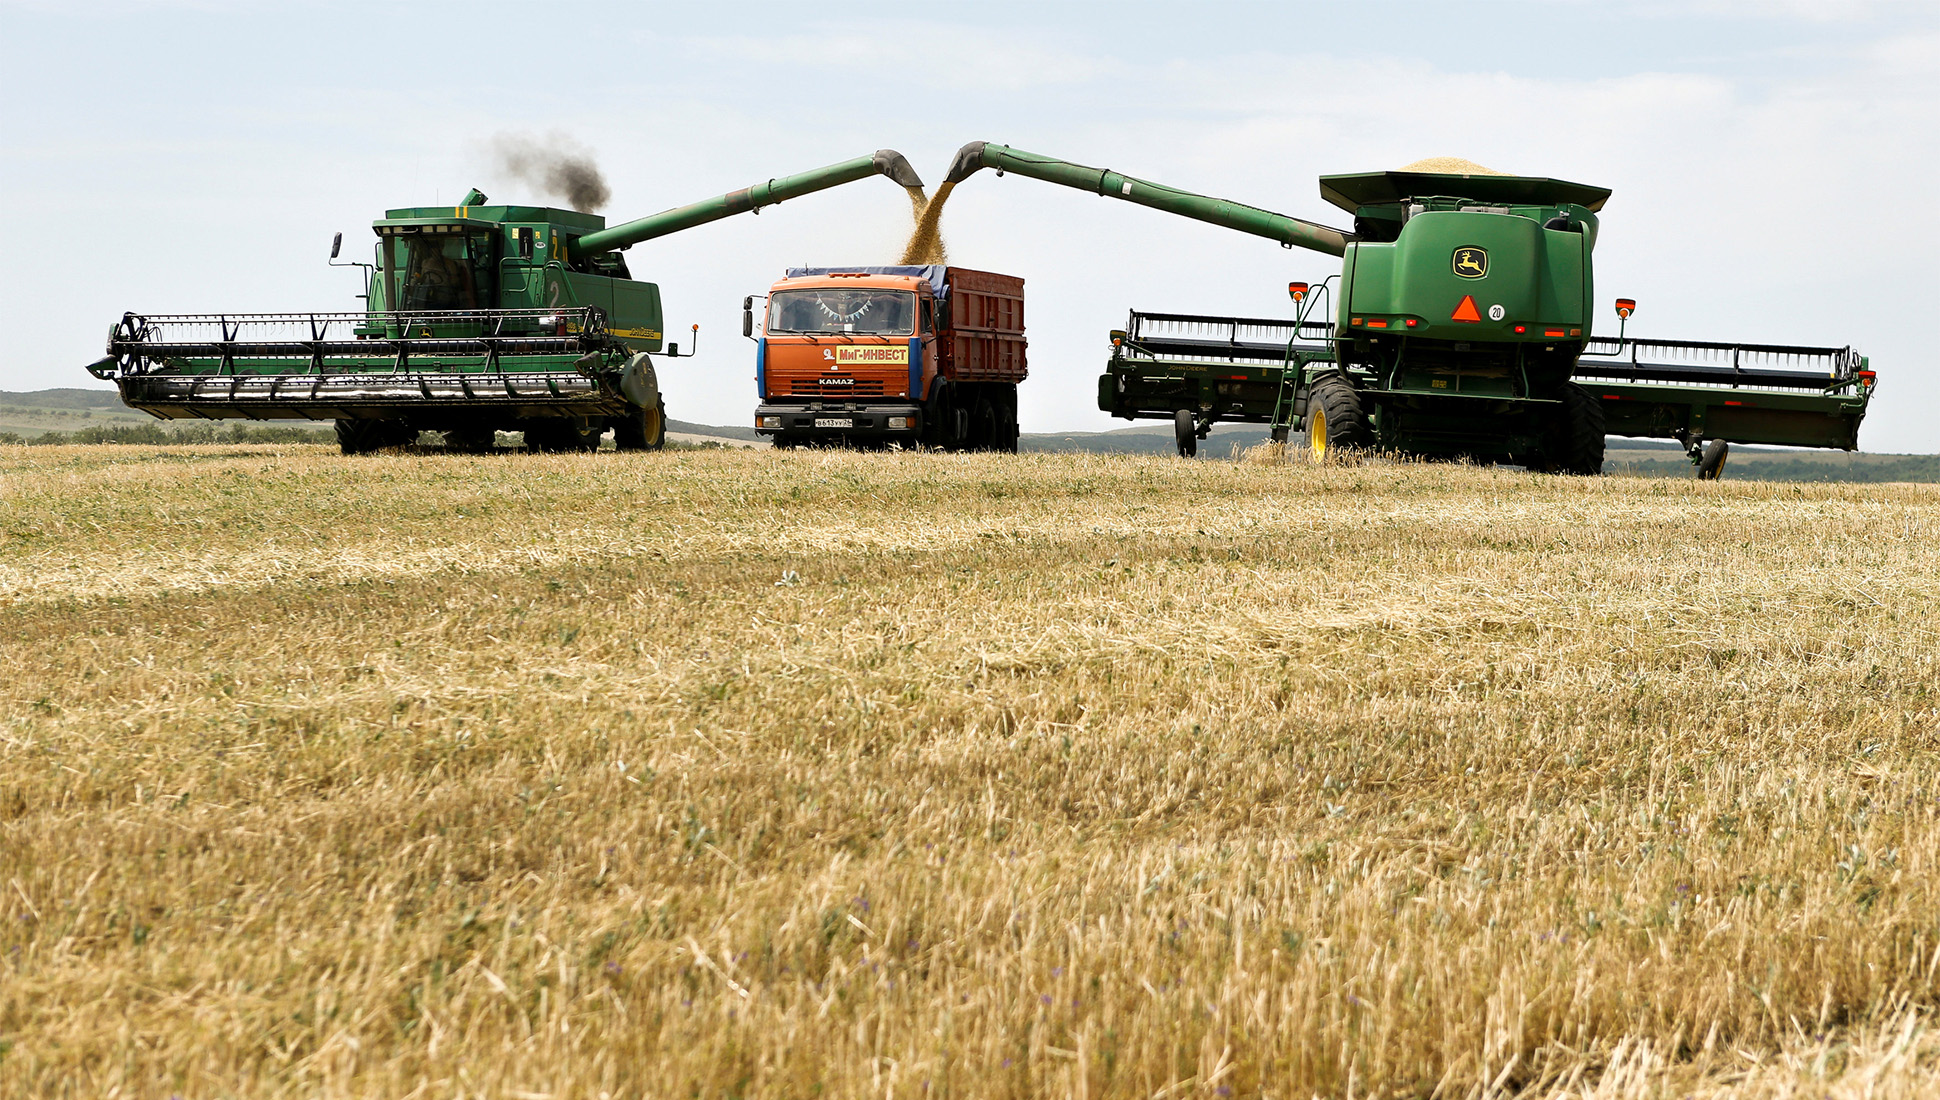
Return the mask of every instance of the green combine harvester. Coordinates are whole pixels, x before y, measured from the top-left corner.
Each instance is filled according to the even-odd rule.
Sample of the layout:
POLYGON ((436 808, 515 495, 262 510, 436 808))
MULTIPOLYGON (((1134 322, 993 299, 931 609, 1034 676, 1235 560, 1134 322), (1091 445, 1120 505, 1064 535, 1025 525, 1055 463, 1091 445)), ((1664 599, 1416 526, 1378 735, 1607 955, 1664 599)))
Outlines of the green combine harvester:
MULTIPOLYGON (((922 184, 901 154, 885 149, 872 155, 778 179, 610 228, 601 216, 547 207, 495 205, 474 188, 457 207, 395 208, 375 223, 375 261, 364 267, 366 310, 341 313, 161 315, 127 314, 111 329, 106 356, 87 368, 98 378, 115 382, 126 404, 166 419, 334 420, 343 453, 360 453, 413 442, 421 431, 441 432, 452 450, 491 449, 498 430, 523 432, 529 448, 542 451, 592 450, 610 428, 620 450, 657 449, 664 441, 666 412, 652 356, 677 357, 678 344, 664 342, 659 286, 633 278, 620 251, 638 243, 879 173, 908 189, 922 184)), ((340 233, 330 255, 334 264, 342 245, 340 233)))
MULTIPOLYGON (((1297 316, 1291 320, 1132 312, 1099 382, 1099 407, 1117 417, 1172 419, 1180 453, 1189 456, 1218 421, 1262 423, 1281 442, 1298 432, 1316 460, 1335 452, 1376 451, 1499 462, 1584 475, 1601 472, 1606 434, 1677 439, 1705 479, 1719 475, 1731 442, 1852 449, 1874 387, 1875 372, 1850 348, 1656 341, 1592 335, 1592 254, 1608 189, 1543 178, 1403 170, 1320 177, 1322 198, 1354 215, 1352 232, 982 141, 961 148, 947 178, 954 184, 987 167, 1116 198, 1342 258, 1342 271, 1317 285, 1290 283, 1297 316), (1308 319, 1331 296, 1333 320, 1308 319)), ((1623 299, 1617 311, 1626 322, 1636 303, 1623 299)))

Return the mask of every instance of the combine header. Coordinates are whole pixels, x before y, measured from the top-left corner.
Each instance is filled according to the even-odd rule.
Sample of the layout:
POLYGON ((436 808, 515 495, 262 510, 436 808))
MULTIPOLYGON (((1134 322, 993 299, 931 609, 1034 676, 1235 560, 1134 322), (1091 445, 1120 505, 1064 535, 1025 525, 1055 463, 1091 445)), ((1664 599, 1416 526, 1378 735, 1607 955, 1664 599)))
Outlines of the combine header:
POLYGON ((764 183, 610 228, 600 216, 555 208, 493 205, 475 189, 457 207, 393 209, 372 225, 377 237, 374 263, 364 265, 366 310, 347 313, 164 315, 127 314, 111 329, 106 356, 87 368, 98 378, 115 381, 126 404, 162 418, 330 419, 346 454, 411 442, 422 431, 441 431, 453 449, 487 450, 499 430, 522 431, 534 450, 591 450, 610 427, 620 450, 658 449, 665 437, 665 408, 652 356, 677 357, 678 344, 664 343, 659 286, 634 279, 620 251, 634 244, 880 173, 905 188, 922 185, 901 154, 881 149, 875 155, 764 183))
MULTIPOLYGON (((1404 170, 1321 177, 1321 196, 1355 216, 1352 232, 979 141, 960 150, 948 178, 954 184, 986 166, 1116 198, 1342 258, 1342 271, 1317 285, 1289 283, 1297 314, 1293 321, 1136 312, 1112 338, 1113 352, 1099 387, 1099 408, 1120 417, 1171 419, 1181 454, 1191 455, 1215 422, 1264 422, 1278 441, 1298 431, 1314 457, 1365 449, 1505 462, 1580 475, 1601 472, 1606 433, 1671 438, 1683 443, 1702 477, 1717 477, 1731 441, 1853 449, 1875 375, 1851 349, 1654 341, 1592 336, 1592 255, 1608 190, 1554 179, 1404 170), (1333 320, 1308 319, 1315 306, 1332 296, 1333 320)), ((1626 298, 1617 307, 1626 322, 1636 305, 1626 298)))

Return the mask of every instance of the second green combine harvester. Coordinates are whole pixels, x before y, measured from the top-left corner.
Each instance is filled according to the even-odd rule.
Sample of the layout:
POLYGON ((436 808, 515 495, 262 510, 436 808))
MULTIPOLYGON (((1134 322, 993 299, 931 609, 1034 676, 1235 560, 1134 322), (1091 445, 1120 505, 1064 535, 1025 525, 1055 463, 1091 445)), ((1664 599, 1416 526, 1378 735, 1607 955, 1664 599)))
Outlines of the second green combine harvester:
POLYGON ((620 450, 658 449, 665 435, 665 409, 652 356, 678 356, 678 344, 664 343, 659 286, 635 279, 620 251, 638 243, 879 173, 912 190, 922 184, 900 153, 881 152, 754 186, 609 228, 598 215, 545 207, 494 205, 475 189, 456 207, 396 208, 372 224, 377 238, 374 263, 366 265, 365 310, 341 313, 150 315, 128 313, 111 329, 106 356, 88 367, 99 378, 115 381, 126 404, 162 418, 332 420, 345 454, 410 443, 423 431, 441 432, 453 450, 492 448, 497 431, 521 431, 532 450, 592 450, 610 428, 620 450))
MULTIPOLYGON (((1126 329, 1113 333, 1113 353, 1099 388, 1099 407, 1119 417, 1171 419, 1182 454, 1191 455, 1216 421, 1258 422, 1281 441, 1298 431, 1316 459, 1343 449, 1494 460, 1581 475, 1601 472, 1606 433, 1679 440, 1704 477, 1715 477, 1732 442, 1854 449, 1875 376, 1853 349, 1601 338, 1592 335, 1592 254, 1608 189, 1549 179, 1476 172, 1396 171, 1323 176, 1321 196, 1354 216, 1352 232, 995 144, 974 142, 960 150, 947 179, 954 185, 985 166, 1099 194, 1340 257, 1343 269, 1317 286, 1290 284, 1298 316, 1285 320, 1133 312, 1126 329), (1311 308, 1332 296, 1333 321, 1308 320, 1311 308)), ((1635 303, 1620 299, 1617 310, 1626 320, 1635 303)))

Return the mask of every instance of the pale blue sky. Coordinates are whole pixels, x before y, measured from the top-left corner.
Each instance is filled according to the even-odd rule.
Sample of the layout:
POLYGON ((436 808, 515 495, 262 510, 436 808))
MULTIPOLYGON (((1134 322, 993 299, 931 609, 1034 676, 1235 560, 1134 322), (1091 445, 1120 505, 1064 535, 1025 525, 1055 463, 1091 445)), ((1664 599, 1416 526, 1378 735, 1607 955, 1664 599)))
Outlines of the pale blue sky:
MULTIPOLYGON (((120 312, 354 308, 355 276, 323 265, 332 231, 365 249, 369 221, 387 207, 453 200, 472 184, 509 201, 541 197, 495 174, 488 146, 498 132, 559 133, 593 150, 615 191, 608 217, 629 218, 885 147, 900 149, 932 181, 965 140, 990 139, 1338 224, 1346 217, 1319 201, 1313 177, 1453 154, 1514 172, 1613 186, 1598 252, 1598 299, 1638 298, 1637 335, 1853 345, 1872 357, 1883 386, 1862 438, 1867 450, 1940 450, 1940 381, 1926 335, 1940 234, 1925 207, 1940 113, 1940 3, 1464 3, 1462 4, 574 4, 0 4, 0 192, 22 245, 0 275, 0 390, 90 384, 82 369, 120 312)), ((954 260, 1027 278, 1033 373, 1021 401, 1026 431, 1117 427, 1092 406, 1106 335, 1130 307, 1281 316, 1286 282, 1332 271, 1328 258, 1029 181, 984 174, 964 186, 944 223, 954 260)), ((665 371, 673 416, 742 424, 753 407, 750 346, 738 337, 738 303, 791 265, 889 261, 908 226, 907 203, 886 181, 871 180, 632 249, 634 272, 661 283, 671 330, 702 323, 701 355, 665 371)))

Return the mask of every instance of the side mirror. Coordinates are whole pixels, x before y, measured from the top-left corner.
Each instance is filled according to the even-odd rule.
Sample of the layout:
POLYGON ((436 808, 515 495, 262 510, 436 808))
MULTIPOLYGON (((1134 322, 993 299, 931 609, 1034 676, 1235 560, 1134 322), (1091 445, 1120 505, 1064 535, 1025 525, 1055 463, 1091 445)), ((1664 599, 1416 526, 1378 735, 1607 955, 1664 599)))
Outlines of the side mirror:
POLYGON ((342 232, 337 232, 333 238, 330 254, 330 259, 335 260, 339 257, 341 249, 342 237, 342 232))
POLYGON ((754 324, 752 312, 752 296, 746 296, 743 303, 743 324, 742 329, 744 338, 752 338, 754 324))
POLYGON ((535 234, 533 229, 527 227, 518 229, 517 236, 521 258, 530 260, 533 256, 535 249, 535 234))

